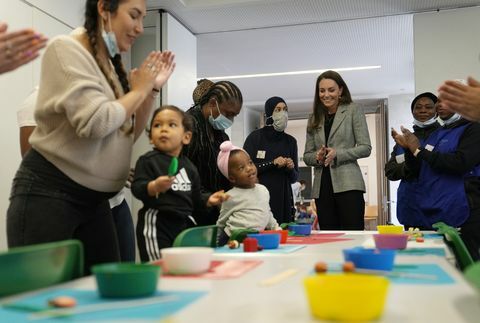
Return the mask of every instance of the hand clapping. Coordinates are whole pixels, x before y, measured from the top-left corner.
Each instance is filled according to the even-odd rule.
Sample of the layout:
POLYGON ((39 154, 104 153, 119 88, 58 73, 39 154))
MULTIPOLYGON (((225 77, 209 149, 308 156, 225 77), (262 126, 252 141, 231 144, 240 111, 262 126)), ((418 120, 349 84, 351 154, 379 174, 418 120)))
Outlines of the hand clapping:
POLYGON ((11 71, 33 60, 39 56, 39 51, 46 46, 47 38, 31 29, 24 29, 12 32, 7 32, 7 25, 4 23, 0 23, 0 74, 11 71))
POLYGON ((420 143, 417 137, 411 132, 407 129, 402 126, 401 125, 401 130, 402 134, 399 134, 396 130, 392 128, 391 134, 396 143, 402 147, 408 149, 413 153, 414 153, 416 149, 420 147, 420 143))
POLYGON ((480 121, 480 82, 469 76, 467 85, 461 83, 453 80, 446 81, 439 89, 439 98, 446 107, 460 114, 467 119, 471 121, 480 121))
POLYGON ((158 90, 163 86, 173 72, 175 66, 174 59, 174 54, 170 52, 166 52, 154 51, 149 54, 140 67, 132 70, 130 77, 132 90, 144 91, 146 93, 150 93, 154 88, 158 90))
POLYGON ((326 154, 324 164, 324 166, 330 166, 331 164, 334 160, 336 156, 336 150, 333 148, 329 147, 327 148, 326 149, 326 154))
POLYGON ((326 152, 326 148, 323 144, 320 149, 317 151, 316 155, 316 159, 320 164, 324 164, 325 162, 326 152))

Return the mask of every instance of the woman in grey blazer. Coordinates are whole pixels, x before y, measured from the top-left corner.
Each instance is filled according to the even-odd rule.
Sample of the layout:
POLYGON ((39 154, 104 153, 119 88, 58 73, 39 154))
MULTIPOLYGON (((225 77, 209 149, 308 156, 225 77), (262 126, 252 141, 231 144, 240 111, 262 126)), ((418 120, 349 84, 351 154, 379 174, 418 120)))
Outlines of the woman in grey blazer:
POLYGON ((306 164, 315 168, 315 174, 312 195, 315 199, 320 227, 323 230, 364 230, 364 214, 365 204, 363 196, 365 185, 357 159, 370 156, 371 150, 371 145, 365 115, 352 101, 349 90, 345 82, 337 72, 331 71, 326 71, 317 78, 314 101, 313 112, 309 118, 307 129, 304 159, 306 164))

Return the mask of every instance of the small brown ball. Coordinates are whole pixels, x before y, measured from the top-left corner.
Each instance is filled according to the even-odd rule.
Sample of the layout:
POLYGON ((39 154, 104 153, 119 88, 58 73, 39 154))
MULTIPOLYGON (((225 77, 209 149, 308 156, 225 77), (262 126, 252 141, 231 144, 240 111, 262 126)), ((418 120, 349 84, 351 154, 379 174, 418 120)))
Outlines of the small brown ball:
POLYGON ((60 308, 64 308, 75 307, 77 302, 75 298, 68 296, 59 296, 49 300, 48 303, 51 306, 60 308))
POLYGON ((328 268, 328 267, 327 263, 323 262, 316 262, 315 265, 314 269, 316 273, 323 273, 327 272, 328 268))
POLYGON ((231 249, 235 249, 240 247, 240 245, 238 241, 236 240, 231 240, 229 241, 228 242, 228 247, 231 249))
POLYGON ((349 261, 347 262, 345 262, 342 267, 343 271, 343 272, 348 273, 356 272, 355 271, 355 264, 353 262, 349 261))

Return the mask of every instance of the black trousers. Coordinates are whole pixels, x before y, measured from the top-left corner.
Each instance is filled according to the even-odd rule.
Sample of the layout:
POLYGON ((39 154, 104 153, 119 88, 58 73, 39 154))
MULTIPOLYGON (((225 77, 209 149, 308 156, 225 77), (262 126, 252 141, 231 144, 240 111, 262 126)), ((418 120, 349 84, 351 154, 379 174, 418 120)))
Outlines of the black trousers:
POLYGON ((135 231, 133 221, 131 214, 130 209, 125 199, 118 205, 111 209, 118 239, 119 247, 120 254, 122 262, 135 262, 135 231))
POLYGON ((14 178, 10 198, 10 203, 7 213, 7 239, 9 248, 28 245, 71 239, 77 239, 82 242, 85 254, 85 274, 89 274, 91 266, 100 263, 120 261, 120 257, 117 238, 108 199, 116 193, 105 193, 93 191, 79 185, 67 177, 32 148, 22 161, 21 165, 14 178))
POLYGON ((365 203, 362 191, 356 190, 347 191, 338 193, 334 193, 330 174, 327 170, 322 176, 319 198, 315 199, 320 230, 364 230, 364 221, 365 203))

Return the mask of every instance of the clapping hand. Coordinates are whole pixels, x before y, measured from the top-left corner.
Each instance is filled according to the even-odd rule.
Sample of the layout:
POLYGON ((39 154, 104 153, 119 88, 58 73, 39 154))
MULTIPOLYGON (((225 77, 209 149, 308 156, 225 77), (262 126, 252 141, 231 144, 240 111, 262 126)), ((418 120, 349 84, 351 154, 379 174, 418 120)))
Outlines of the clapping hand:
POLYGON ((416 149, 420 147, 420 143, 417 137, 411 132, 407 129, 402 126, 401 125, 401 130, 402 134, 399 134, 396 130, 392 128, 391 133, 392 137, 398 145, 399 145, 404 148, 408 149, 413 153, 414 153, 416 149))
POLYGON ((320 149, 317 151, 316 155, 316 159, 320 164, 324 164, 325 162, 326 152, 326 148, 323 144, 320 149))
POLYGON ((405 137, 401 134, 397 132, 394 128, 391 128, 391 135, 392 137, 396 143, 397 144, 403 148, 408 148, 407 145, 405 137))
POLYGON ((279 168, 285 167, 287 162, 285 157, 280 156, 276 158, 275 158, 273 162, 273 164, 279 168))
POLYGON ((413 153, 420 147, 420 143, 417 137, 411 132, 407 129, 402 126, 401 125, 401 130, 405 139, 407 148, 413 153))
POLYGON ((162 53, 158 51, 152 51, 143 62, 140 67, 133 69, 130 74, 130 80, 132 91, 144 92, 145 94, 149 94, 155 86, 155 80, 158 74, 162 67, 162 53))
POLYGON ((11 71, 33 60, 39 56, 39 51, 45 47, 48 39, 42 35, 29 28, 11 32, 7 32, 8 26, 4 23, 0 23, 0 74, 11 71))
POLYGON ((336 150, 333 148, 329 147, 327 148, 326 149, 326 154, 324 164, 326 166, 330 166, 331 164, 334 160, 336 156, 336 150))
POLYGON ((175 68, 176 65, 174 61, 175 56, 172 52, 168 51, 165 51, 161 53, 161 64, 157 76, 155 80, 155 87, 156 89, 160 89, 167 81, 173 72, 175 68))
POLYGON ((286 162, 286 167, 289 169, 293 169, 295 165, 292 159, 290 158, 285 158, 286 162))
POLYGON ((446 107, 460 114, 467 119, 473 121, 480 121, 480 82, 469 76, 467 85, 453 80, 446 81, 439 89, 439 98, 446 107))

